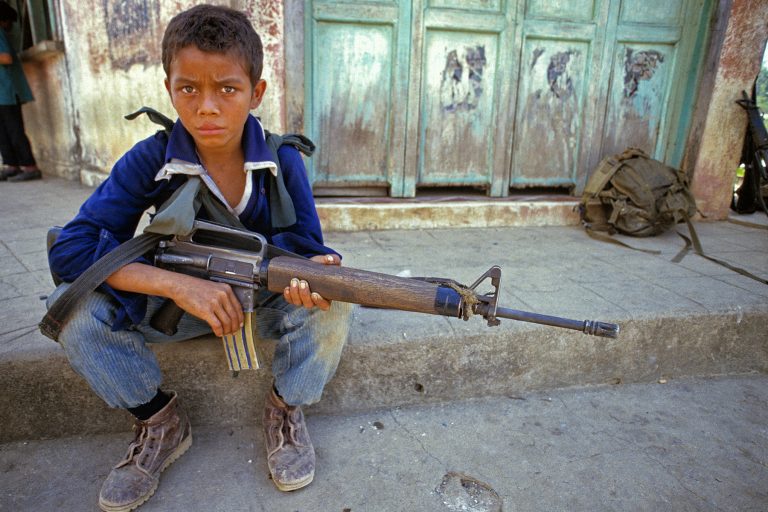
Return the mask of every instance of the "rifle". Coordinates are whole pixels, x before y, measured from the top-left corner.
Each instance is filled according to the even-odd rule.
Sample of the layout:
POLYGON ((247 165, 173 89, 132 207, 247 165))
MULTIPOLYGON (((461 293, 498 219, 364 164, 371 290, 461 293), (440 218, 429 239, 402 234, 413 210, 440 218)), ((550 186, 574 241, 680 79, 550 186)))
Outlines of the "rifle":
MULTIPOLYGON (((742 98, 736 101, 747 113, 748 123, 747 133, 742 151, 741 161, 745 166, 745 174, 743 183, 736 192, 736 197, 732 201, 732 208, 739 213, 753 213, 759 208, 768 215, 768 210, 763 195, 763 184, 768 183, 768 169, 765 164, 768 160, 768 134, 759 109, 755 101, 749 97, 746 91, 742 91, 742 98)), ((756 91, 753 87, 753 98, 756 97, 756 91)))
MULTIPOLYGON (((482 316, 489 326, 497 326, 503 318, 577 330, 589 335, 616 338, 621 328, 615 324, 590 320, 581 321, 500 307, 497 303, 502 268, 493 266, 468 287, 449 279, 431 278, 406 278, 352 268, 319 264, 297 255, 269 245, 262 235, 248 231, 196 220, 191 234, 160 242, 155 252, 155 262, 159 267, 231 285, 246 314, 254 311, 254 290, 263 287, 274 293, 281 293, 294 277, 310 282, 312 290, 329 300, 341 301, 371 307, 399 310, 468 319, 474 315, 482 316), (486 294, 477 294, 478 285, 489 279, 494 291, 486 294)), ((183 311, 169 299, 150 320, 152 327, 167 334, 173 334, 183 311)), ((237 371, 238 363, 232 359, 238 347, 224 341, 231 367, 237 371)), ((249 357, 257 358, 253 350, 247 350, 249 357)))

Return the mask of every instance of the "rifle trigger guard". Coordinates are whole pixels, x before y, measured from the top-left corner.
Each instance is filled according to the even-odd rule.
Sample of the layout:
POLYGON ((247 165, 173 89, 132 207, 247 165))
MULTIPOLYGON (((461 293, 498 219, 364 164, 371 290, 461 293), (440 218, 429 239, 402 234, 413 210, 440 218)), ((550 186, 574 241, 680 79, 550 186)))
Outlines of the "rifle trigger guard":
POLYGON ((472 312, 464 311, 464 319, 467 320, 469 316, 477 310, 478 303, 484 303, 483 311, 483 315, 487 321, 488 326, 498 326, 500 323, 496 316, 497 312, 497 304, 501 275, 501 268, 498 266, 493 266, 476 280, 467 290, 475 291, 476 302, 471 305, 472 312), (476 293, 476 289, 485 279, 490 279, 493 287, 493 291, 484 295, 480 295, 476 293))

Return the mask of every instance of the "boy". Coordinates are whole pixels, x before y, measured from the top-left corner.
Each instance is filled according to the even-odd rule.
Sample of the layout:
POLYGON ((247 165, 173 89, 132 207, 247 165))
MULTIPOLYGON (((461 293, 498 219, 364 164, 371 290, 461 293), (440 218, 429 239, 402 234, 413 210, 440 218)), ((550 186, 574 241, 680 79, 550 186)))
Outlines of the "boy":
MULTIPOLYGON (((276 226, 270 211, 270 190, 276 168, 260 122, 248 112, 260 105, 267 83, 261 78, 263 51, 260 39, 244 14, 226 7, 198 5, 172 18, 161 42, 165 85, 178 118, 169 136, 161 132, 138 143, 115 164, 110 176, 82 206, 77 216, 66 226, 50 252, 50 267, 66 282, 72 281, 102 255, 132 237, 143 212, 150 206, 160 207, 192 174, 202 179, 209 194, 250 230, 264 234, 269 242, 324 264, 340 265, 340 256, 324 246, 319 221, 301 157, 295 148, 283 145, 278 152, 283 182, 293 202, 296 220, 290 227, 276 226)), ((188 449, 192 441, 190 424, 175 392, 162 390, 159 366, 147 343, 188 339, 211 331, 218 336, 238 331, 244 320, 240 304, 228 285, 166 271, 141 258, 112 273, 101 287, 82 301, 59 337, 72 366, 108 405, 128 409, 136 418, 136 436, 123 460, 115 466, 101 488, 99 503, 104 511, 130 511, 146 501, 157 488, 160 472, 188 449), (175 335, 169 337, 151 328, 147 323, 164 298, 170 298, 186 312, 175 335)), ((307 282, 294 279, 281 296, 260 289, 255 323, 261 335, 278 339, 273 364, 274 386, 265 403, 264 426, 269 471, 279 490, 294 490, 311 483, 314 474, 315 456, 300 407, 317 401, 335 371, 348 331, 349 306, 330 302, 312 291, 307 282)), ((64 284, 50 297, 52 302, 68 285, 64 284)), ((200 210, 198 217, 208 219, 208 212, 200 210)))

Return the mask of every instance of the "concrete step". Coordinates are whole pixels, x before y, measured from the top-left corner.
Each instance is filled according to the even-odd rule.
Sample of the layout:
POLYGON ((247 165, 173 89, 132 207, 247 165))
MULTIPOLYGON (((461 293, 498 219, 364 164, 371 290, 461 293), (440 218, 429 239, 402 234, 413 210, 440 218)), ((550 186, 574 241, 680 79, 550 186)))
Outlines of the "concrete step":
MULTIPOLYGON (((193 426, 194 442, 190 450, 163 473, 159 490, 140 510, 144 512, 233 511, 332 511, 369 512, 409 510, 414 512, 585 511, 601 510, 703 512, 765 510, 768 499, 768 376, 756 375, 709 379, 681 379, 662 384, 620 385, 525 393, 446 404, 379 409, 357 414, 335 415, 309 414, 307 420, 317 454, 316 480, 302 491, 279 493, 268 479, 261 430, 257 421, 231 428, 193 426)), ((81 435, 41 441, 19 441, 0 444, 0 512, 42 511, 75 512, 97 511, 98 492, 111 467, 123 456, 131 435, 127 432, 116 434, 81 435)), ((130 422, 122 415, 123 431, 130 422)))
MULTIPOLYGON (((508 321, 496 328, 486 327, 481 319, 459 320, 400 312, 356 308, 351 336, 337 373, 321 402, 309 409, 314 413, 349 413, 384 407, 424 404, 483 396, 506 396, 547 389, 596 384, 648 382, 694 375, 711 375, 768 370, 765 327, 768 323, 768 308, 743 303, 737 308, 725 307, 710 311, 672 310, 663 315, 643 313, 633 315, 605 310, 606 318, 622 325, 619 339, 590 337, 579 332, 508 321)), ((107 409, 70 369, 59 347, 44 339, 44 347, 33 351, 18 351, 0 359, 0 403, 2 440, 38 438, 117 431, 125 426, 122 412, 107 409)), ((268 371, 243 371, 234 379, 227 369, 220 340, 210 337, 192 341, 154 347, 166 377, 164 388, 177 390, 190 404, 190 413, 198 425, 241 426, 260 414, 261 398, 272 380, 268 371)), ((626 291, 624 305, 641 297, 644 290, 626 291)), ((595 307, 583 304, 565 313, 573 313, 595 307)), ((35 332, 25 338, 41 336, 35 332)))
MULTIPOLYGON (((684 244, 673 231, 648 239, 623 239, 638 247, 660 251, 656 256, 592 240, 578 226, 417 229, 389 231, 327 232, 326 243, 344 254, 346 266, 391 274, 447 277, 469 284, 492 265, 502 266, 500 306, 577 319, 596 319, 621 324, 619 339, 593 338, 574 331, 510 321, 489 328, 479 317, 466 321, 426 315, 361 308, 355 310, 351 334, 337 374, 311 413, 351 413, 385 407, 421 404, 593 384, 649 382, 686 376, 768 371, 768 287, 692 254, 675 264, 671 261, 684 244)), ((46 227, 69 219, 87 192, 66 183, 44 182, 18 185, 18 197, 24 197, 25 186, 40 199, 40 210, 0 227, 0 385, 0 440, 36 439, 86 433, 114 432, 125 427, 122 412, 108 410, 70 369, 60 348, 38 333, 36 327, 45 310, 40 297, 52 292, 44 245, 46 227)), ((176 389, 190 404, 190 412, 197 425, 243 426, 255 416, 270 380, 267 372, 243 372, 234 380, 227 371, 219 340, 204 339, 155 348, 166 376, 165 388, 176 389)), ((768 239, 762 230, 722 222, 696 224, 707 253, 768 278, 768 239)), ((3 195, 2 209, 23 208, 16 195, 3 195)), ((766 223, 764 215, 752 220, 766 223)))

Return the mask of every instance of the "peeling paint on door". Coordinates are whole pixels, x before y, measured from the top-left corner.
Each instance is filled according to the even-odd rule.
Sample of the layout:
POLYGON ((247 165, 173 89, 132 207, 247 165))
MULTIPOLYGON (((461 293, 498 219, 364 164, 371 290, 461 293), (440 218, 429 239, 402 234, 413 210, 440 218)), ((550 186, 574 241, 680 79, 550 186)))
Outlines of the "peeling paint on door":
POLYGON ((419 185, 454 185, 489 184, 490 162, 492 139, 489 134, 493 132, 494 123, 493 114, 495 62, 499 40, 489 35, 441 30, 430 30, 427 34, 421 99, 423 124, 420 139, 421 155, 418 180, 419 185))
POLYGON ((471 110, 476 108, 483 92, 483 71, 486 64, 485 50, 484 46, 466 47, 460 53, 455 49, 446 51, 446 63, 442 75, 440 90, 440 96, 443 109, 447 112, 454 112, 458 110, 471 110))
POLYGON ((387 138, 389 121, 392 111, 388 101, 391 96, 392 33, 390 26, 363 26, 352 27, 339 23, 326 22, 318 24, 316 38, 322 49, 315 63, 316 69, 324 78, 317 86, 314 106, 318 115, 317 134, 318 154, 315 160, 315 180, 325 184, 335 180, 349 180, 365 186, 384 185, 389 155, 387 138))
POLYGON ((658 64, 664 62, 664 57, 662 53, 653 50, 636 52, 631 48, 627 48, 626 51, 624 82, 624 96, 628 98, 632 97, 637 91, 639 81, 652 79, 658 64))
POLYGON ((575 49, 563 52, 557 52, 551 59, 547 71, 547 77, 550 91, 558 98, 563 99, 573 93, 573 84, 570 76, 568 72, 568 64, 572 55, 579 53, 575 49))

